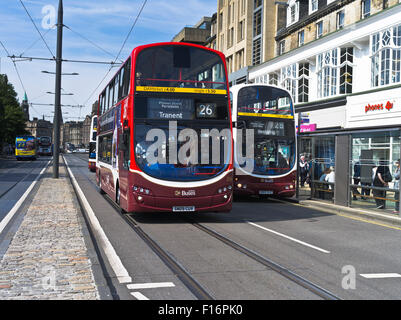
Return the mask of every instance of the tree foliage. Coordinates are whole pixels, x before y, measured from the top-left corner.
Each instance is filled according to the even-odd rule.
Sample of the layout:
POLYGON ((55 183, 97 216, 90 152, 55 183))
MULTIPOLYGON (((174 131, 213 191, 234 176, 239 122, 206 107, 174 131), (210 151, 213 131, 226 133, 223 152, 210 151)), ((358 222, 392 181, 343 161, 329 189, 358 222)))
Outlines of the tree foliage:
POLYGON ((3 143, 7 143, 14 144, 16 135, 22 135, 27 133, 25 127, 24 113, 20 107, 19 103, 17 99, 17 94, 12 84, 8 82, 8 78, 7 75, 0 75, 0 148, 3 143))

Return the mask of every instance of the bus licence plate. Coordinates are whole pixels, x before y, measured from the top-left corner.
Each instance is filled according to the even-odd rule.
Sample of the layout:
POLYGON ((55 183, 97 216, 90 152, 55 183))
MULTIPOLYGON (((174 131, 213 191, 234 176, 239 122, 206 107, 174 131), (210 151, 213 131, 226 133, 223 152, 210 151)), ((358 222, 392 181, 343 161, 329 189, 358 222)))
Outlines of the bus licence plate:
POLYGON ((273 193, 273 191, 271 190, 259 190, 259 194, 264 195, 272 195, 273 193))
POLYGON ((195 206, 174 206, 173 208, 173 212, 194 212, 195 210, 195 206))

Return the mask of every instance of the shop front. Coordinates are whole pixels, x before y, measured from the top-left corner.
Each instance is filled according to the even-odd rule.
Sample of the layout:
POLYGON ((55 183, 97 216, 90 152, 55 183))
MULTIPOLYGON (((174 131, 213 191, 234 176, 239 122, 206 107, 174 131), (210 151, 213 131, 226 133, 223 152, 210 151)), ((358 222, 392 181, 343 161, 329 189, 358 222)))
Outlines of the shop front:
POLYGON ((357 208, 366 208, 378 210, 382 212, 399 214, 399 184, 396 176, 399 171, 400 147, 401 107, 401 87, 384 90, 376 90, 369 93, 348 97, 347 117, 347 128, 356 130, 351 135, 350 183, 349 188, 350 193, 349 206, 357 208))
POLYGON ((399 183, 396 177, 399 172, 401 121, 401 86, 391 88, 379 89, 357 94, 348 95, 343 110, 343 114, 331 119, 326 118, 326 128, 321 126, 321 122, 317 121, 319 117, 323 117, 327 110, 318 110, 310 113, 310 121, 318 125, 310 132, 301 130, 300 143, 299 147, 301 156, 305 158, 309 165, 308 181, 309 185, 304 184, 300 189, 312 199, 328 201, 338 205, 349 206, 355 208, 370 209, 393 214, 399 214, 399 183), (339 119, 343 119, 342 123, 335 123, 339 119), (328 123, 330 119, 333 123, 328 123))

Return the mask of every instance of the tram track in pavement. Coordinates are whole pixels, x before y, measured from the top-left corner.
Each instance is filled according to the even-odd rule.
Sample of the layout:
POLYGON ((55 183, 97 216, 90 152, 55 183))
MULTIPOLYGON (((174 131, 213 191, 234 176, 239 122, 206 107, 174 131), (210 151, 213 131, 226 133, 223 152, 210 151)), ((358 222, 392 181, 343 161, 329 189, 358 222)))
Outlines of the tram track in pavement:
MULTIPOLYGON (((152 250, 174 274, 188 289, 197 299, 202 300, 215 300, 196 280, 184 267, 165 250, 144 231, 130 214, 123 214, 117 204, 106 194, 103 194, 104 198, 130 227, 152 250)), ((100 187, 85 175, 84 175, 89 182, 97 189, 100 187)), ((78 156, 74 158, 84 161, 86 161, 78 156)))
MULTIPOLYGON (((193 226, 212 237, 218 240, 236 251, 272 270, 276 272, 285 278, 313 293, 324 300, 341 300, 341 298, 301 276, 260 254, 232 240, 210 228, 196 221, 192 218, 182 217, 182 221, 189 223, 193 226)), ((106 194, 104 197, 114 209, 143 240, 161 259, 196 297, 201 300, 214 300, 214 299, 182 265, 165 250, 147 233, 142 229, 131 213, 122 213, 119 206, 106 194)), ((85 175, 89 182, 97 188, 99 187, 85 175)), ((84 161, 86 160, 76 157, 80 160, 84 161)))

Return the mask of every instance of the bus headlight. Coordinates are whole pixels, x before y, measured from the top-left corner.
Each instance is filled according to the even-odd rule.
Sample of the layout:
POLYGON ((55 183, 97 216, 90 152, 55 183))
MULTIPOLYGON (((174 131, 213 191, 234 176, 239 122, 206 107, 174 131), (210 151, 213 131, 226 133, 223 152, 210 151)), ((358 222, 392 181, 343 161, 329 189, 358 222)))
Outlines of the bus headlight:
POLYGON ((132 187, 134 192, 137 193, 147 195, 152 195, 152 194, 151 190, 143 187, 138 186, 134 186, 132 187))
POLYGON ((232 191, 232 187, 233 186, 229 185, 218 189, 218 193, 221 194, 223 193, 224 194, 230 193, 231 189, 232 191))

